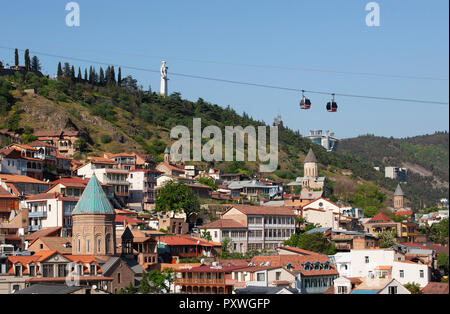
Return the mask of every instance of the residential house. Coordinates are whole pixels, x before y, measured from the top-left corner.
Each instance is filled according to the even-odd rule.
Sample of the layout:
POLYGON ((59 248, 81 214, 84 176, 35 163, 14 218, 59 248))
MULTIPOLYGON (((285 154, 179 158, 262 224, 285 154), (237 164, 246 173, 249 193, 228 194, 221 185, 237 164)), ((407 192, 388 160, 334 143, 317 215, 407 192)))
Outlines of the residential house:
POLYGON ((365 222, 364 225, 365 232, 378 236, 380 233, 385 231, 396 232, 397 236, 401 234, 401 224, 395 222, 388 217, 384 214, 380 212, 372 218, 365 222))
POLYGON ((9 148, 5 148, 0 150, 0 172, 7 174, 12 174, 28 176, 39 180, 43 179, 44 162, 40 159, 34 157, 37 150, 31 147, 25 145, 13 144, 9 148))
POLYGON ((155 203, 155 190, 157 183, 157 178, 160 174, 160 172, 156 170, 144 169, 136 169, 129 171, 127 179, 130 184, 129 189, 129 194, 128 203, 135 204, 140 204, 141 208, 145 210, 150 210, 155 203))
POLYGON ((72 213, 79 199, 72 197, 66 197, 56 192, 54 193, 46 193, 27 196, 25 200, 22 201, 22 207, 28 209, 29 231, 34 232, 43 228, 56 227, 62 227, 62 232, 63 236, 72 236, 72 213))
POLYGON ((159 237, 159 241, 158 246, 162 255, 165 255, 166 260, 170 257, 188 258, 201 257, 213 257, 217 255, 217 251, 221 248, 222 244, 203 239, 194 237, 187 235, 176 236, 168 235, 164 235, 159 237))
POLYGON ((0 185, 9 192, 14 195, 20 197, 26 195, 30 195, 43 193, 49 188, 50 184, 46 182, 42 181, 26 176, 20 175, 16 175, 4 174, 0 173, 0 185))
POLYGON ((30 256, 8 256, 8 269, 7 274, 0 274, 0 294, 10 294, 35 284, 49 284, 66 283, 68 276, 76 284, 75 280, 78 280, 81 285, 91 287, 94 285, 101 287, 105 286, 108 282, 114 279, 103 276, 100 265, 93 255, 64 255, 56 251, 42 251, 30 256))
POLYGON ((297 276, 282 265, 277 266, 255 265, 251 262, 248 267, 237 269, 232 273, 232 279, 236 280, 236 283, 234 284, 234 288, 244 288, 250 286, 267 287, 272 286, 284 286, 294 288, 297 276))
POLYGON ((183 294, 232 294, 235 282, 232 278, 232 273, 241 266, 233 266, 229 267, 219 266, 210 266, 204 265, 199 267, 193 267, 185 266, 187 267, 178 269, 175 278, 175 291, 179 291, 183 294))
POLYGON ((18 210, 19 208, 19 197, 14 195, 13 195, 0 185, 0 224, 7 222, 8 222, 12 211, 18 210))
POLYGON ((285 207, 251 206, 243 205, 233 205, 222 214, 220 220, 226 220, 222 222, 215 222, 202 226, 201 229, 211 233, 216 241, 221 241, 226 238, 230 238, 232 243, 232 250, 236 252, 244 253, 250 250, 276 249, 295 232, 295 214, 293 208, 285 207))
POLYGON ((102 184, 111 185, 114 189, 114 194, 116 198, 121 200, 124 205, 129 197, 129 189, 130 183, 128 180, 128 170, 116 169, 114 168, 115 162, 108 159, 96 157, 91 159, 90 162, 81 167, 77 169, 78 176, 82 176, 84 178, 91 178, 94 174, 102 184))
POLYGON ((159 230, 166 230, 170 233, 176 235, 180 235, 187 234, 189 230, 189 224, 182 218, 175 218, 167 216, 164 216, 159 218, 159 222, 158 224, 159 230))
POLYGON ((419 284, 422 288, 426 286, 431 280, 431 271, 427 264, 423 264, 417 263, 410 261, 405 260, 403 261, 394 261, 392 267, 392 272, 391 276, 397 280, 402 284, 413 283, 419 284))
POLYGON ((55 146, 60 154, 70 157, 72 157, 76 152, 75 142, 80 139, 78 131, 64 130, 54 131, 56 130, 41 130, 39 131, 35 131, 34 134, 38 140, 55 146))
POLYGON ((305 256, 290 254, 288 255, 264 256, 256 256, 252 259, 251 263, 255 265, 274 266, 283 266, 292 273, 296 275, 295 283, 295 287, 300 294, 319 294, 323 293, 331 287, 334 281, 339 275, 339 274, 335 267, 331 262, 327 255, 319 254, 303 255, 305 256))
POLYGON ((329 294, 410 294, 412 293, 401 284, 401 283, 394 279, 381 279, 359 278, 352 278, 341 276, 335 280, 334 286, 329 289, 326 293, 329 294))

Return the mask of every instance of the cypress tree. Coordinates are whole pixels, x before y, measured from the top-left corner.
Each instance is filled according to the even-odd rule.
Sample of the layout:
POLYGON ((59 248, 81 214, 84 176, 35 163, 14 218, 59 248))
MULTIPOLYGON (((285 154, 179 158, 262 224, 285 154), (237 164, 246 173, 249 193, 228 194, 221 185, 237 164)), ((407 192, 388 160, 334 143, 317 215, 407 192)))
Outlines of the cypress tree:
POLYGON ((121 72, 121 68, 119 66, 118 75, 118 79, 117 83, 118 81, 118 86, 121 86, 122 76, 121 72))
POLYGON ((80 67, 79 66, 78 73, 77 81, 80 82, 82 81, 82 76, 80 67))
POLYGON ((25 68, 28 70, 30 70, 31 66, 31 62, 29 53, 29 49, 26 49, 24 54, 25 68))
POLYGON ((18 66, 19 64, 19 55, 17 47, 15 50, 15 66, 18 66))
POLYGON ((89 75, 89 83, 92 84, 93 84, 93 71, 92 66, 90 66, 89 75))
POLYGON ((73 65, 72 65, 70 73, 71 77, 72 80, 75 81, 75 69, 73 65))
POLYGON ((40 71, 41 69, 41 65, 38 57, 37 56, 33 56, 33 58, 31 60, 31 70, 35 71, 36 72, 40 71))
POLYGON ((87 68, 85 68, 84 79, 87 83, 88 80, 88 75, 87 68))
POLYGON ((111 68, 111 79, 112 85, 115 85, 116 80, 115 77, 115 70, 113 65, 111 68))
POLYGON ((106 84, 109 86, 111 83, 111 69, 109 65, 106 70, 106 84))
POLYGON ((100 68, 100 76, 99 78, 101 87, 102 85, 103 87, 105 82, 104 71, 102 67, 100 67, 100 68))
POLYGON ((61 76, 63 75, 61 62, 58 63, 57 77, 59 78, 63 77, 61 76))

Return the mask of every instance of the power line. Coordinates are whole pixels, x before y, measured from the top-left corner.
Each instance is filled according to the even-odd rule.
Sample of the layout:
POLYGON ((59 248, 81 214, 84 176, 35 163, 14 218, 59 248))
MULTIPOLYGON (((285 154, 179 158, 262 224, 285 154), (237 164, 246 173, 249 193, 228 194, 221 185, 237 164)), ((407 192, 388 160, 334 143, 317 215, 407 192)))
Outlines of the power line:
MULTIPOLYGON (((417 103, 430 104, 447 105, 450 103, 447 102, 424 100, 401 98, 387 97, 364 95, 350 94, 330 92, 307 90, 303 90, 304 92, 308 93, 326 95, 334 95, 342 97, 359 98, 378 100, 404 102, 417 103)), ((232 84, 242 85, 265 88, 298 92, 303 91, 299 89, 284 87, 255 83, 231 80, 195 75, 180 73, 170 72, 170 75, 211 81, 222 82, 232 84)), ((98 61, 74 57, 70 57, 57 55, 35 51, 31 51, 35 54, 54 58, 78 61, 81 62, 120 67, 126 69, 155 73, 160 73, 159 70, 148 69, 139 67, 109 63, 98 61)), ((0 46, 1 49, 5 49, 14 50, 15 48, 0 46)))

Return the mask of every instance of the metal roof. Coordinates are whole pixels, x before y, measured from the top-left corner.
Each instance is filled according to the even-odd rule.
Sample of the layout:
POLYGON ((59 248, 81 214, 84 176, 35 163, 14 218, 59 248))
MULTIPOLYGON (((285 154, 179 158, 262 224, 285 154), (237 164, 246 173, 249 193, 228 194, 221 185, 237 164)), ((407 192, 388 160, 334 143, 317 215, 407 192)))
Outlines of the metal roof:
POLYGON ((115 215, 115 211, 102 188, 97 178, 94 174, 90 180, 83 193, 74 210, 73 211, 72 215, 85 214, 108 214, 115 215))

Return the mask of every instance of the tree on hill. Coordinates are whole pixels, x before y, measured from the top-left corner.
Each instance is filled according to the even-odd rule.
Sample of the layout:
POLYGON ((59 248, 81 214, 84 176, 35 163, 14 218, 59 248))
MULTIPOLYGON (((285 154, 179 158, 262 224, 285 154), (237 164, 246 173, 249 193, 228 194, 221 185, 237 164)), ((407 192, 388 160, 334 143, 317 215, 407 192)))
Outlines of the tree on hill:
POLYGON ((118 72, 118 81, 117 79, 118 86, 122 86, 121 85, 122 78, 121 67, 119 67, 118 72))
POLYGON ((29 51, 29 49, 26 49, 24 54, 25 68, 28 70, 30 70, 31 66, 31 61, 29 51))
POLYGON ((15 66, 19 66, 19 55, 17 47, 15 50, 15 66))
POLYGON ((307 233, 299 234, 293 234, 289 240, 284 241, 284 245, 293 247, 297 247, 306 250, 318 253, 329 255, 333 255, 336 253, 336 249, 333 243, 332 243, 325 237, 323 233, 316 232, 308 234, 307 233))
POLYGON ((57 77, 60 78, 61 78, 63 74, 61 62, 58 63, 57 73, 57 77))
POLYGON ((186 215, 186 220, 188 223, 191 216, 200 212, 200 202, 198 196, 194 194, 190 187, 183 182, 169 181, 164 185, 158 193, 156 197, 156 204, 155 211, 160 212, 173 212, 173 218, 176 214, 184 212, 186 215))
POLYGON ((36 72, 41 71, 41 66, 39 58, 37 56, 33 56, 33 58, 31 60, 31 70, 36 72))
POLYGON ((372 217, 377 214, 380 209, 384 207, 384 202, 386 197, 378 188, 375 184, 367 183, 359 186, 353 194, 350 199, 351 204, 356 207, 364 209, 364 215, 367 217, 372 217))
POLYGON ((213 190, 217 190, 218 187, 214 179, 210 177, 206 178, 199 178, 197 181, 202 184, 205 185, 210 186, 213 190))

